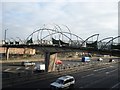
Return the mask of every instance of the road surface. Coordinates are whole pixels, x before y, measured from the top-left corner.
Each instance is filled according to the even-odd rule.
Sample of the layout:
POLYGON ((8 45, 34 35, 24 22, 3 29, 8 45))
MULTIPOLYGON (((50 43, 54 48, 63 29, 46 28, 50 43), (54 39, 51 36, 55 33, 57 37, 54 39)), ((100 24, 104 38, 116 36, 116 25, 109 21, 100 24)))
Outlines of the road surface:
POLYGON ((8 88, 10 88, 23 89, 21 88, 40 90, 49 89, 50 87, 50 83, 51 83, 57 79, 59 77, 65 75, 70 75, 74 76, 76 81, 74 89, 76 90, 88 88, 97 88, 95 89, 100 88, 104 89, 107 88, 108 90, 112 90, 115 89, 119 90, 120 84, 120 63, 109 63, 108 65, 104 66, 96 66, 93 68, 89 68, 82 70, 81 69, 76 71, 69 71, 69 73, 67 72, 62 73, 54 75, 56 74, 51 75, 53 74, 51 74, 49 77, 45 77, 45 76, 33 81, 31 81, 27 83, 22 83, 18 85, 11 86, 8 88))

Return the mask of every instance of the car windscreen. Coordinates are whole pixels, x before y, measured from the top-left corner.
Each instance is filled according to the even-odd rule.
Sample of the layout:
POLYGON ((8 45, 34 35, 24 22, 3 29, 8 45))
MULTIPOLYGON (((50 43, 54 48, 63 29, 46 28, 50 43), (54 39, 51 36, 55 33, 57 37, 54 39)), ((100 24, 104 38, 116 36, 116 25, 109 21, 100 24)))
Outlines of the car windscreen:
POLYGON ((63 84, 64 81, 59 79, 57 79, 56 82, 60 84, 63 84))

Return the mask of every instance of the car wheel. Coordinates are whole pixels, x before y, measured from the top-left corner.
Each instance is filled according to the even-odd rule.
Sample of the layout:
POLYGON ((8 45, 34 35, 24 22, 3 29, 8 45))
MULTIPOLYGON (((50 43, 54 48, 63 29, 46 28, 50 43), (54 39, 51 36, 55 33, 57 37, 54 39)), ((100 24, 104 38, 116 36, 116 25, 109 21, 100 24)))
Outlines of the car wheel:
POLYGON ((74 90, 74 84, 73 84, 71 85, 70 86, 70 90, 74 90))

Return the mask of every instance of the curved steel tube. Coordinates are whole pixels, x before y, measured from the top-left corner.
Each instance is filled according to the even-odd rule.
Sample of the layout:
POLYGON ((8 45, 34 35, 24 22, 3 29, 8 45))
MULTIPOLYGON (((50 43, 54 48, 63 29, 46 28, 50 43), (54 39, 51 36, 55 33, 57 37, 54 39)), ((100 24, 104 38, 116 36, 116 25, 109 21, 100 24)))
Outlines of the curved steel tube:
POLYGON ((82 47, 84 43, 88 41, 88 39, 93 38, 91 37, 97 36, 97 40, 95 41, 98 41, 98 38, 99 34, 95 34, 93 35, 92 35, 85 40, 81 45, 81 47, 82 47))
POLYGON ((116 36, 118 37, 115 37, 110 40, 104 45, 102 49, 105 49, 110 42, 111 42, 111 40, 113 45, 113 40, 114 40, 120 37, 120 36, 116 36))

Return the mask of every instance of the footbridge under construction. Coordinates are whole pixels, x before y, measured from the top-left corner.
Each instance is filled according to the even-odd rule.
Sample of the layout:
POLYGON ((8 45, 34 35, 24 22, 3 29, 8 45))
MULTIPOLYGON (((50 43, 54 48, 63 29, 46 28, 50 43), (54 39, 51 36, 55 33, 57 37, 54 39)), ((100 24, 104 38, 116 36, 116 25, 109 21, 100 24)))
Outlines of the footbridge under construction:
POLYGON ((106 37, 101 40, 99 40, 99 34, 94 34, 90 36, 84 40, 79 36, 75 34, 72 33, 68 27, 64 25, 64 28, 62 28, 58 25, 55 25, 54 28, 48 28, 44 26, 44 27, 34 31, 28 36, 27 37, 25 40, 21 40, 21 39, 17 37, 17 40, 12 38, 12 40, 10 39, 6 39, 2 41, 2 43, 1 47, 3 47, 7 48, 6 51, 6 59, 10 58, 9 57, 9 48, 32 48, 44 52, 45 56, 45 62, 46 72, 51 71, 52 71, 53 67, 54 67, 54 63, 57 57, 56 53, 63 52, 86 52, 104 54, 108 54, 114 56, 120 56, 120 44, 118 40, 119 40, 120 36, 112 37, 106 37), (51 70, 49 69, 50 67, 51 69, 51 70), (94 37, 94 41, 93 39, 94 37), (52 65, 51 63, 52 61, 52 65))

